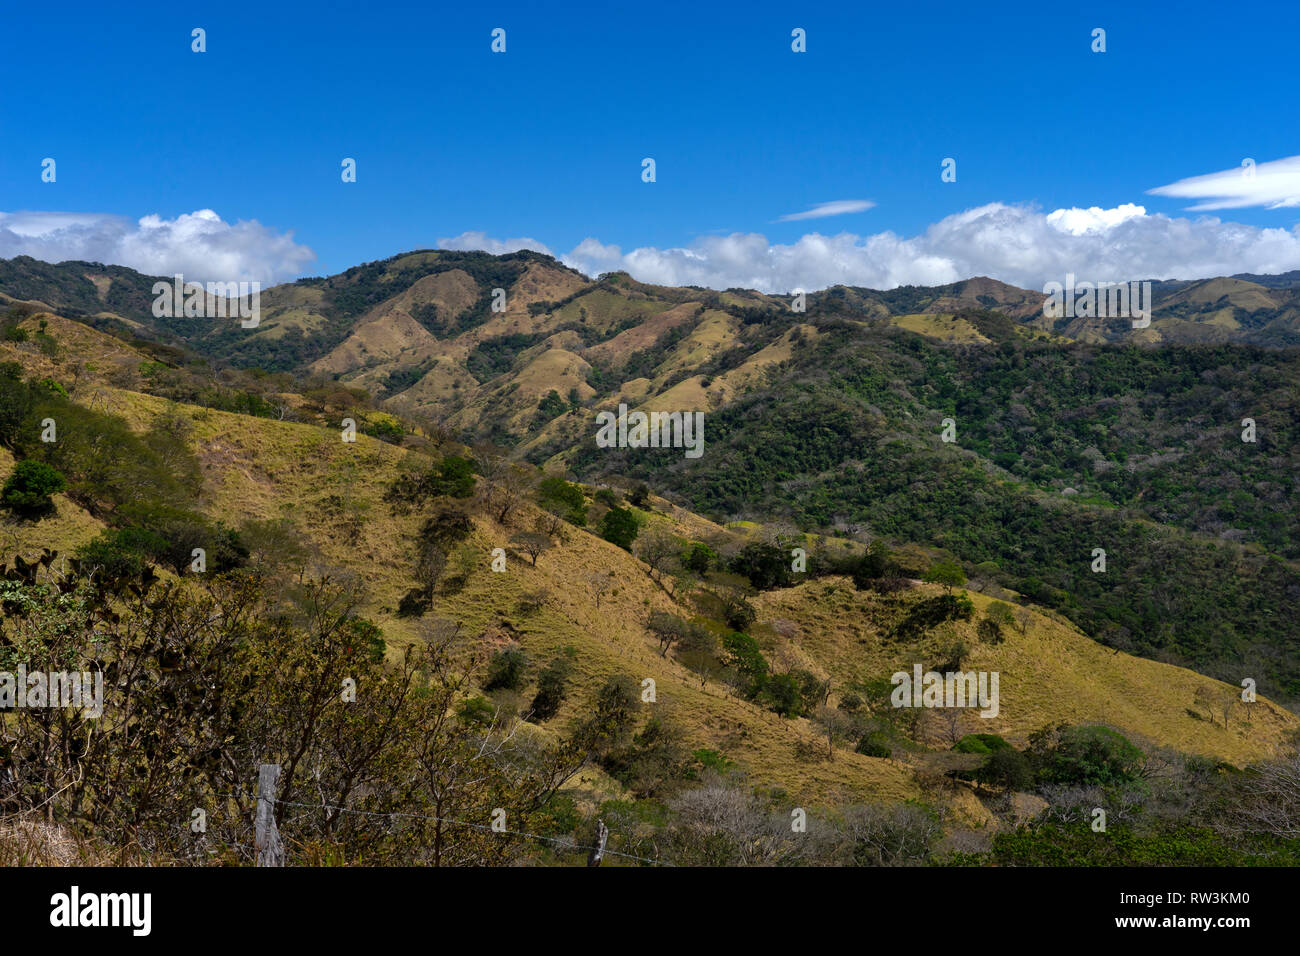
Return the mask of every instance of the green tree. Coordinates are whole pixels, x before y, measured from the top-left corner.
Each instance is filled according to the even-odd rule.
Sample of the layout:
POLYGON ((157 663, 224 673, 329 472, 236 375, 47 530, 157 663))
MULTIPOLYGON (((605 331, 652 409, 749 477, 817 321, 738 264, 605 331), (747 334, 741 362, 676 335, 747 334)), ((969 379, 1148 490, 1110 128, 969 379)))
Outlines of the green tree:
POLYGON ((17 463, 13 471, 0 492, 0 502, 19 517, 40 519, 54 512, 54 504, 51 496, 64 490, 67 482, 58 470, 43 462, 27 459, 17 463))
POLYGON ((684 567, 697 574, 702 575, 708 572, 710 568, 716 565, 718 558, 717 554, 708 546, 701 542, 691 542, 683 554, 681 559, 684 567))
POLYGON ((1137 776, 1144 758, 1142 751, 1121 734, 1109 728, 1095 725, 1064 726, 1031 736, 1030 754, 1037 766, 1037 776, 1042 782, 1079 785, 1107 785, 1129 781, 1137 776))
POLYGON ((740 632, 732 632, 723 637, 724 664, 735 673, 737 689, 745 698, 752 699, 759 694, 767 680, 770 668, 755 639, 748 635, 740 632))
POLYGON ((533 720, 543 722, 555 716, 567 695, 567 685, 570 669, 569 661, 563 657, 557 657, 539 673, 536 692, 530 705, 533 720))
POLYGON ((508 648, 494 654, 489 663, 488 672, 482 686, 485 691, 500 689, 517 690, 522 685, 527 664, 527 659, 523 651, 517 648, 508 648))
POLYGON ((611 507, 602 518, 599 528, 600 535, 606 540, 611 542, 626 550, 630 551, 639 531, 639 525, 635 513, 628 509, 616 507, 611 507))
POLYGON ((924 578, 926 582, 940 584, 944 586, 947 593, 951 594, 953 588, 963 586, 966 582, 966 576, 960 565, 950 561, 941 561, 934 564, 924 578))

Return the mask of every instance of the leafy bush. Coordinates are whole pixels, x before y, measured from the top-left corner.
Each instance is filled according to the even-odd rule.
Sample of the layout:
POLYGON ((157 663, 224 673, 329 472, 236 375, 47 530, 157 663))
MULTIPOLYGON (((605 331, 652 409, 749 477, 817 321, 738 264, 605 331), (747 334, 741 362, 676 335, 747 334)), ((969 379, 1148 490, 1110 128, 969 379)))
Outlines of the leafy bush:
POLYGON ((861 737, 855 749, 857 753, 876 758, 889 758, 892 754, 892 748, 889 744, 887 736, 878 731, 871 731, 861 737))
POLYGON ((634 512, 629 509, 614 507, 608 510, 602 518, 599 527, 599 533, 604 539, 613 543, 626 550, 630 551, 639 531, 639 523, 634 512))
POLYGON ((697 574, 703 575, 716 565, 718 558, 717 554, 712 549, 702 542, 691 542, 682 556, 682 565, 689 570, 697 574))
POLYGON ((767 680, 770 668, 755 639, 741 632, 732 632, 723 637, 724 664, 734 672, 734 681, 739 692, 748 699, 753 699, 761 692, 767 680))
POLYGON ((755 588, 763 590, 789 586, 793 579, 790 560, 788 552, 772 544, 761 542, 750 542, 730 561, 730 571, 746 576, 755 588))
POLYGON ((570 668, 569 662, 564 657, 558 657, 539 673, 536 693, 530 705, 533 720, 543 722, 555 716, 567 694, 567 684, 570 668))
POLYGON ((587 519, 587 511, 586 500, 581 488, 558 476, 548 476, 541 481, 538 487, 539 497, 538 504, 545 509, 559 515, 572 524, 579 527, 585 526, 587 519))
POLYGON ((67 484, 62 474, 54 468, 40 461, 24 460, 17 463, 13 471, 0 492, 0 502, 13 513, 24 518, 39 518, 50 514, 55 510, 51 496, 64 490, 67 484))
POLYGON ((981 733, 964 735, 952 748, 955 752, 962 753, 988 755, 1001 750, 1014 749, 1001 735, 981 733))
POLYGON ((1037 766, 1037 777, 1043 783, 1086 785, 1107 785, 1126 782, 1136 778, 1144 758, 1143 752, 1121 734, 1109 728, 1100 726, 1063 726, 1036 734, 1031 739, 1030 752, 1037 766))
POLYGON ((1034 772, 1030 761, 1024 754, 1009 746, 993 750, 988 759, 976 772, 975 777, 979 782, 1011 790, 1028 790, 1034 782, 1034 772))
POLYGON ((508 648, 494 654, 489 663, 488 672, 482 686, 486 692, 499 689, 518 690, 522 685, 527 664, 527 659, 522 650, 515 648, 508 648))

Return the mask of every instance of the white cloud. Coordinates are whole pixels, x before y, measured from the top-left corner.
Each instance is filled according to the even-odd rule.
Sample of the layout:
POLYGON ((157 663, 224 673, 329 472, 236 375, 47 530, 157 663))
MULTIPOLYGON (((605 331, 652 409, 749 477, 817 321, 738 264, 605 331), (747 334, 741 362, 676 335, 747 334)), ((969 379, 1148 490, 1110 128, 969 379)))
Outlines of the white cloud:
POLYGON ((292 233, 279 233, 253 220, 225 223, 213 210, 204 209, 169 220, 150 214, 133 223, 125 217, 91 213, 37 212, 0 213, 0 258, 26 255, 49 262, 81 260, 126 266, 148 275, 170 275, 179 272, 196 281, 258 281, 268 285, 296 277, 317 257, 311 249, 294 241, 292 233))
POLYGON ((1077 236, 1104 232, 1127 220, 1146 215, 1145 207, 1129 203, 1110 209, 1105 209, 1095 206, 1083 209, 1077 207, 1056 210, 1046 216, 1048 224, 1064 232, 1077 236))
POLYGON ((779 218, 778 222, 794 221, 835 216, 860 212, 868 210, 874 207, 877 203, 867 200, 838 200, 819 204, 808 210, 797 213, 788 214, 779 218))
POLYGON ((1210 200, 1191 205, 1190 210, 1211 210, 1263 206, 1273 209, 1300 206, 1300 155, 1257 164, 1247 163, 1239 167, 1205 175, 1182 179, 1174 183, 1148 190, 1150 194, 1173 197, 1210 200))
POLYGON ((483 251, 495 255, 500 255, 522 250, 529 250, 550 255, 551 251, 543 244, 532 238, 524 237, 500 240, 491 238, 481 231, 466 231, 455 237, 438 239, 437 246, 441 249, 460 251, 483 251))
POLYGON ((562 259, 569 265, 590 275, 621 269, 645 282, 667 285, 698 285, 713 288, 745 287, 774 292, 821 289, 838 283, 884 289, 906 284, 933 285, 984 275, 1026 288, 1041 289, 1046 281, 1063 281, 1067 272, 1091 281, 1142 279, 1204 278, 1241 272, 1278 273, 1300 268, 1300 229, 1259 228, 1207 217, 1192 219, 1147 213, 1141 205, 1125 204, 1112 209, 1060 209, 1046 214, 1033 206, 993 203, 948 216, 914 237, 903 237, 888 231, 863 236, 846 232, 835 235, 807 234, 790 244, 774 244, 758 233, 700 237, 686 248, 637 248, 625 253, 618 247, 587 238, 562 259))

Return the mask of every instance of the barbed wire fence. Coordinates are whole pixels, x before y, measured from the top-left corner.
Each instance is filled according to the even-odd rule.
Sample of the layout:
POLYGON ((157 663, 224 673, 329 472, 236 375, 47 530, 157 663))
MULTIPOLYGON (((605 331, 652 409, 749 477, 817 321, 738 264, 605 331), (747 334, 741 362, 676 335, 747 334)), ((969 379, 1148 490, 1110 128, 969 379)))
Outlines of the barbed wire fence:
POLYGON ((416 819, 507 836, 516 836, 554 845, 567 852, 588 852, 588 866, 599 866, 606 856, 617 857, 644 864, 662 866, 675 866, 671 862, 610 849, 607 844, 610 833, 603 819, 597 821, 597 839, 595 844, 583 844, 563 838, 433 815, 386 811, 371 811, 321 803, 308 803, 280 800, 275 794, 281 770, 279 764, 264 764, 259 767, 255 835, 253 850, 256 866, 282 867, 286 865, 286 851, 280 836, 275 814, 275 805, 327 812, 336 812, 392 819, 416 819))

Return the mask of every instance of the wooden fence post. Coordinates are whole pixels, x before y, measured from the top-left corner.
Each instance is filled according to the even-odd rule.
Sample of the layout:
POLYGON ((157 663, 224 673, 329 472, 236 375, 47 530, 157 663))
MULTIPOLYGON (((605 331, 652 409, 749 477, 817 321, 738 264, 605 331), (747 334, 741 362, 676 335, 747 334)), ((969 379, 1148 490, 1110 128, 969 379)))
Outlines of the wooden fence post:
POLYGON ((255 838, 256 866, 284 867, 284 852, 275 819, 274 807, 276 796, 276 786, 281 770, 279 764, 264 764, 259 766, 255 838))
POLYGON ((590 867, 599 867, 602 861, 609 832, 602 820, 598 820, 597 841, 596 846, 592 848, 587 865, 590 867))

